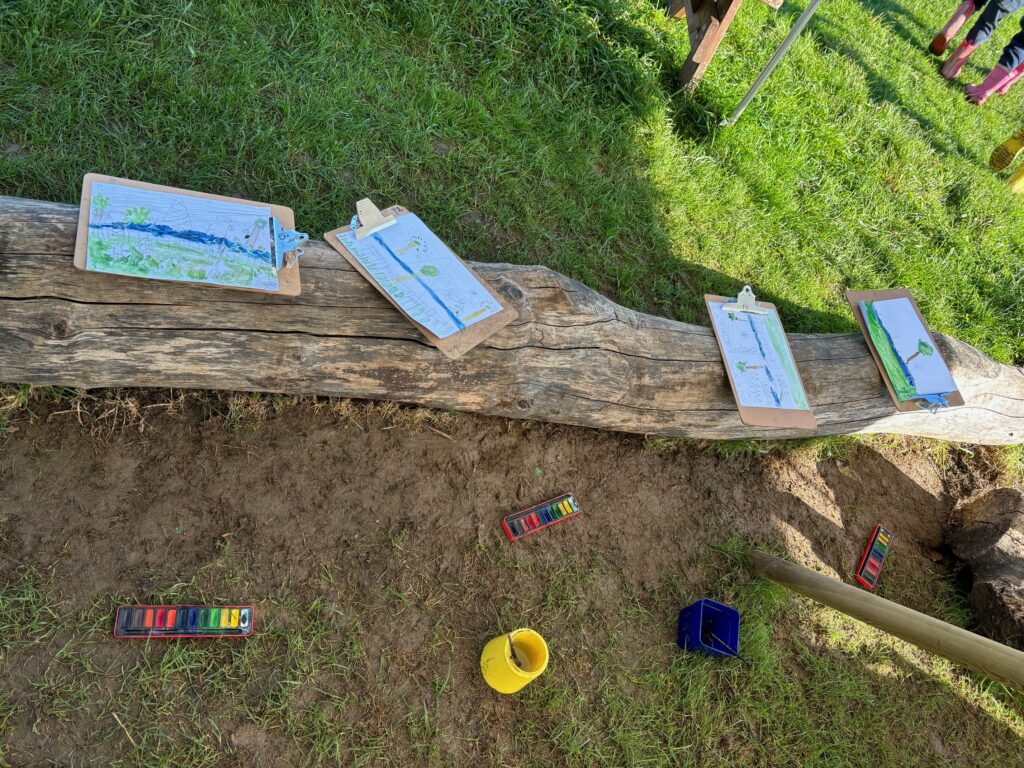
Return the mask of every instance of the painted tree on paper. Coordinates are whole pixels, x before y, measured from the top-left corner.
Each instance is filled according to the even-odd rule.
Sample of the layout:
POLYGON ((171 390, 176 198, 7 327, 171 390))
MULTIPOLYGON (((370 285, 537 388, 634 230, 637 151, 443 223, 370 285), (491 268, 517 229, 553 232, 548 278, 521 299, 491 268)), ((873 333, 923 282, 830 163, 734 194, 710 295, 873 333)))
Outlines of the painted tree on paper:
POLYGON ((92 198, 93 215, 97 222, 101 221, 109 205, 109 199, 102 195, 97 195, 92 198))
POLYGON ((141 225, 146 223, 150 219, 150 214, 149 210, 143 207, 135 207, 125 210, 125 221, 129 224, 141 225))
POLYGON ((930 356, 935 353, 933 347, 924 340, 920 340, 918 344, 917 351, 907 358, 906 362, 908 364, 913 360, 920 355, 930 356))

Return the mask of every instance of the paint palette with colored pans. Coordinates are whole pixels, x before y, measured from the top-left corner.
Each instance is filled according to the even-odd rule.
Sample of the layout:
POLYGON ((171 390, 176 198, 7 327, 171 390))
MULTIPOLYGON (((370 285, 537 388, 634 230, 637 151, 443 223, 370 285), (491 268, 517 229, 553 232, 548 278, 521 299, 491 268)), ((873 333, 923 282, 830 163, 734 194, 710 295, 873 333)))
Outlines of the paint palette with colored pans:
POLYGON ((114 638, 168 638, 247 637, 252 635, 254 612, 253 606, 154 605, 119 606, 115 617, 114 638))
POLYGON ((890 551, 892 534, 881 526, 877 525, 874 530, 866 548, 863 553, 854 578, 863 586, 872 591, 877 584, 882 567, 890 551))
POLYGON ((562 495, 525 510, 506 516, 502 521, 502 528, 510 541, 515 541, 537 531, 552 525, 577 514, 581 511, 578 502, 571 493, 562 495))

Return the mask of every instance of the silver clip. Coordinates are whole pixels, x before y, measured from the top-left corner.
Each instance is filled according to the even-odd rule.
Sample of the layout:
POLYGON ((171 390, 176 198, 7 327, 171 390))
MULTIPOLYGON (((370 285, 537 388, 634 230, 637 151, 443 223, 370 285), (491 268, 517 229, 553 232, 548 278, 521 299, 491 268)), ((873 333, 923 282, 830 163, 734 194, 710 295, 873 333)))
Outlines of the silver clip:
POLYGON ((760 306, 756 303, 756 299, 750 285, 746 285, 739 293, 735 302, 726 302, 722 307, 723 311, 734 312, 742 312, 754 314, 769 314, 771 310, 769 308, 760 306))

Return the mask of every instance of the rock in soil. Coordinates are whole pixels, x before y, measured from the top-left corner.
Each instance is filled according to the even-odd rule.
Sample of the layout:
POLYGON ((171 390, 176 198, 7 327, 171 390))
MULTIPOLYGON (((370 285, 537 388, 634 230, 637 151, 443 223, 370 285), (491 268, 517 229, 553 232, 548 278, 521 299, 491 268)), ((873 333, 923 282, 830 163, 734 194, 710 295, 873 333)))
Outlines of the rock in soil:
POLYGON ((950 544, 954 554, 968 565, 972 574, 971 603, 977 612, 982 630, 996 641, 1024 650, 1024 493, 1008 488, 996 488, 983 493, 961 504, 955 511, 949 535, 950 544))

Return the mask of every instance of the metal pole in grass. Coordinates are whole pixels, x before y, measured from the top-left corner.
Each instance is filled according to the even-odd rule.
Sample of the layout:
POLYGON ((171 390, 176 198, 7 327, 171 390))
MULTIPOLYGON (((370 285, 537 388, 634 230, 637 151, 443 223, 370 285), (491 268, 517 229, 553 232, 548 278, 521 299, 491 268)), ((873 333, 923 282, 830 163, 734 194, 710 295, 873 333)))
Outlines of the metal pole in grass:
POLYGON ((731 115, 719 123, 720 127, 726 127, 734 125, 750 102, 773 71, 786 52, 812 17, 822 0, 811 0, 790 31, 786 38, 775 52, 765 67, 731 115))

